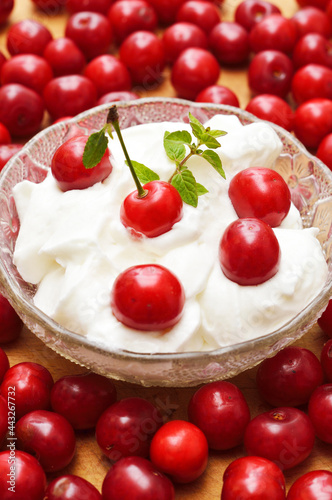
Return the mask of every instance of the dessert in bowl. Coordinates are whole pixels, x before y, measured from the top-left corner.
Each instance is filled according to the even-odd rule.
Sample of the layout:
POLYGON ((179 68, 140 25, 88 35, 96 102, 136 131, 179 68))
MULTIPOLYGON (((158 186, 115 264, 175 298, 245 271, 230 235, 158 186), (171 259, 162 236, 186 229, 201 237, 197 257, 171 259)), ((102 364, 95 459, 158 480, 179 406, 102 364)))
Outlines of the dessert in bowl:
POLYGON ((103 127, 109 106, 98 107, 69 121, 55 125, 37 135, 9 163, 1 177, 1 282, 4 292, 30 329, 48 345, 64 356, 107 376, 149 385, 187 386, 229 377, 254 365, 301 336, 312 326, 328 303, 331 292, 331 272, 332 180, 330 171, 289 134, 278 127, 261 122, 242 110, 226 106, 196 104, 174 99, 146 99, 118 105, 120 124, 133 160, 146 163, 167 180, 172 168, 163 150, 162 139, 165 131, 188 129, 189 111, 206 125, 227 131, 227 135, 220 137, 220 154, 226 174, 226 181, 210 168, 201 173, 201 166, 194 157, 189 164, 198 181, 206 186, 209 192, 199 198, 198 209, 185 205, 182 217, 168 233, 154 238, 135 238, 119 221, 118 212, 122 199, 134 188, 116 139, 109 144, 115 160, 110 177, 85 191, 74 190, 65 199, 57 188, 50 173, 51 160, 56 149, 79 130, 87 135, 103 127), (230 180, 238 171, 251 166, 274 168, 282 175, 291 190, 293 205, 280 227, 275 229, 281 249, 281 271, 261 285, 241 287, 225 278, 218 259, 218 243, 227 225, 238 217, 227 195, 230 180), (135 264, 145 264, 152 261, 171 269, 184 285, 186 300, 182 317, 172 328, 162 332, 141 332, 125 326, 115 318, 110 307, 110 291, 118 273, 135 264), (69 256, 74 256, 77 266, 67 265, 69 256), (96 233, 104 235, 101 243, 95 244, 96 233), (78 293, 73 300, 68 290, 75 289, 78 293), (100 277, 102 288, 95 288, 100 277))

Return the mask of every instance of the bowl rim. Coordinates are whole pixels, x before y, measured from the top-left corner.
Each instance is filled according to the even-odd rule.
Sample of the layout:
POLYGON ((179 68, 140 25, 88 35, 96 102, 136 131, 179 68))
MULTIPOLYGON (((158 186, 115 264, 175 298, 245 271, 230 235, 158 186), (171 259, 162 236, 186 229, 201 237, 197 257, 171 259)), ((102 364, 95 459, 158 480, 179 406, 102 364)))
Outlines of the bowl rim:
MULTIPOLYGON (((69 342, 96 352, 106 354, 116 359, 132 361, 143 361, 147 364, 161 361, 166 362, 197 361, 208 356, 212 360, 227 354, 240 354, 254 348, 269 341, 273 344, 281 339, 287 338, 287 333, 298 325, 302 324, 312 307, 323 310, 327 305, 332 293, 332 277, 330 272, 324 287, 316 297, 297 315, 278 329, 259 337, 207 351, 195 351, 152 353, 142 353, 121 349, 112 350, 110 346, 98 343, 87 337, 68 330, 37 308, 32 301, 23 296, 17 283, 7 271, 4 263, 2 254, 0 254, 0 283, 8 299, 16 310, 23 316, 33 317, 37 324, 45 328, 60 340, 69 342)), ((211 109, 217 111, 224 111, 238 115, 252 122, 266 121, 278 134, 284 136, 293 143, 310 159, 314 160, 330 179, 332 184, 332 171, 320 160, 308 151, 302 143, 289 132, 274 123, 259 119, 245 110, 233 106, 210 103, 197 103, 183 99, 166 97, 150 97, 127 101, 121 101, 113 103, 121 109, 133 106, 139 106, 161 104, 177 104, 194 109, 211 109)), ((36 143, 47 139, 52 131, 63 128, 69 124, 75 124, 89 117, 106 111, 112 103, 107 103, 87 110, 70 119, 49 126, 42 130, 28 141, 8 162, 0 174, 0 190, 3 181, 15 162, 29 151, 36 143)), ((308 324, 310 320, 308 316, 308 324)))

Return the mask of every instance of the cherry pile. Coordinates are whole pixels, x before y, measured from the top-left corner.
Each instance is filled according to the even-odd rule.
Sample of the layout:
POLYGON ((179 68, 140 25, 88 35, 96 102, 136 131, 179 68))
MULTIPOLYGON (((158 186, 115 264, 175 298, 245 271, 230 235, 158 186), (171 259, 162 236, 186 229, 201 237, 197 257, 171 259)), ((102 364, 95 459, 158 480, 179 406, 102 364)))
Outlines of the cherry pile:
MULTIPOLYGON (((239 388, 233 382, 223 381, 209 383, 194 391, 187 407, 187 419, 175 419, 146 399, 134 396, 118 399, 113 381, 93 373, 63 376, 55 382, 49 370, 37 363, 26 361, 10 366, 6 352, 0 348, 0 451, 0 496, 2 500, 125 500, 129 498, 140 500, 171 500, 175 498, 176 484, 193 482, 205 472, 208 463, 209 450, 226 451, 238 447, 243 454, 228 465, 220 482, 222 500, 254 499, 261 500, 311 500, 331 497, 323 495, 332 490, 332 473, 326 470, 311 471, 301 476, 292 484, 286 496, 284 472, 303 462, 311 455, 316 438, 332 446, 331 414, 332 410, 332 302, 318 322, 330 338, 323 347, 320 360, 308 349, 292 346, 285 348, 274 356, 263 361, 256 372, 256 388, 262 400, 272 408, 252 418, 247 401, 239 388), (76 453, 76 432, 94 431, 101 455, 106 455, 110 467, 103 481, 101 494, 88 480, 71 474, 61 474, 61 470, 71 463, 76 453)), ((15 315, 9 303, 3 302, 0 311, 1 320, 10 314, 15 315)), ((0 330, 0 344, 6 344, 9 340, 7 333, 0 330)), ((16 328, 12 327, 13 338, 19 335, 21 326, 17 324, 16 328)))

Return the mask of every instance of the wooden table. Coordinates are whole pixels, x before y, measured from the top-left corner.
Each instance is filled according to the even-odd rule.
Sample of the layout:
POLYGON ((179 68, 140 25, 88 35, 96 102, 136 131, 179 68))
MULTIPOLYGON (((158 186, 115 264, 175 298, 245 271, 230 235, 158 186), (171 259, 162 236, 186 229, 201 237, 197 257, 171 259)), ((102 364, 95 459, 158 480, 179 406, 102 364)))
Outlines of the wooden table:
MULTIPOLYGON (((64 359, 49 349, 30 332, 25 328, 22 335, 17 342, 4 347, 10 359, 11 365, 23 361, 39 362, 50 370, 55 380, 64 375, 82 372, 82 368, 64 359)), ((176 498, 180 500, 212 500, 220 498, 223 472, 228 464, 234 459, 244 455, 244 449, 240 446, 228 452, 211 452, 208 467, 203 476, 191 484, 176 486, 176 498)), ((95 441, 93 432, 77 433, 77 453, 72 463, 62 472, 77 474, 87 479, 100 489, 104 477, 110 466, 109 461, 102 454, 95 441)), ((119 398, 134 396, 141 396, 161 405, 167 406, 174 411, 172 418, 186 419, 187 404, 195 388, 186 389, 144 388, 126 383, 115 382, 119 398)), ((50 17, 36 10, 30 0, 16 0, 9 24, 0 30, 0 50, 7 54, 5 44, 6 32, 10 24, 25 18, 33 18, 47 25, 55 37, 63 36, 67 15, 63 13, 50 17)), ((302 464, 285 474, 288 488, 296 478, 309 470, 318 469, 332 470, 331 457, 332 448, 317 440, 311 456, 302 464)), ((231 380, 242 390, 249 404, 253 416, 271 408, 260 399, 255 386, 255 378, 256 368, 243 373, 231 380)), ((241 69, 222 69, 220 83, 230 87, 238 95, 241 107, 245 107, 250 97, 246 76, 246 68, 241 69)), ((317 325, 296 344, 310 349, 319 357, 323 344, 327 339, 317 325)), ((141 96, 176 96, 169 80, 169 72, 165 71, 165 81, 156 89, 141 92, 141 96)), ((284 15, 291 16, 297 11, 296 0, 273 0, 280 7, 284 15)), ((222 10, 223 20, 231 20, 236 6, 241 2, 238 0, 225 0, 222 10)))

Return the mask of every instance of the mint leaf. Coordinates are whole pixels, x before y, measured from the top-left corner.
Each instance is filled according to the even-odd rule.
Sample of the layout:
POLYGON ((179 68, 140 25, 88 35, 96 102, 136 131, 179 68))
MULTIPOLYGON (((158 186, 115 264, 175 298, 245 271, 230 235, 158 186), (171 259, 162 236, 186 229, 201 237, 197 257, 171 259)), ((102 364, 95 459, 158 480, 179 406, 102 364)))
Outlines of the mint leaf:
MULTIPOLYGON (((171 160, 176 162, 180 162, 185 158, 186 154, 186 150, 184 145, 182 141, 178 142, 177 139, 178 136, 176 136, 176 140, 168 139, 171 134, 169 132, 165 132, 164 139, 164 147, 167 155, 171 160)), ((191 137, 189 133, 190 139, 191 141, 191 137)))
POLYGON ((186 144, 190 146, 192 141, 192 137, 188 131, 182 130, 184 131, 177 131, 169 133, 170 132, 165 132, 164 137, 164 142, 167 141, 172 143, 181 144, 186 144))
POLYGON ((178 191, 183 201, 189 205, 194 206, 192 207, 197 207, 198 203, 197 184, 195 178, 190 170, 186 169, 176 174, 172 177, 171 183, 178 191))
POLYGON ((201 196, 209 192, 202 184, 198 183, 196 183, 197 193, 198 196, 201 196))
POLYGON ((82 157, 83 164, 86 169, 90 169, 96 166, 101 160, 108 147, 108 141, 103 127, 101 130, 90 135, 84 149, 83 158, 82 157))
POLYGON ((219 147, 220 147, 220 143, 209 133, 205 132, 201 137, 201 140, 203 144, 205 144, 208 148, 212 148, 215 149, 219 147))
POLYGON ((222 163, 220 158, 218 154, 214 151, 210 150, 207 150, 203 152, 201 156, 210 163, 213 167, 222 177, 226 178, 225 173, 222 167, 222 163))
POLYGON ((189 112, 189 122, 192 129, 194 135, 197 139, 201 140, 202 135, 206 133, 206 131, 203 125, 200 121, 189 112))
MULTIPOLYGON (((137 176, 139 178, 140 182, 144 184, 151 181, 155 180, 159 180, 160 178, 158 174, 143 164, 132 160, 131 162, 133 166, 137 176)), ((125 162, 128 165, 127 159, 125 162)))
POLYGON ((210 135, 216 138, 219 137, 226 135, 227 135, 227 132, 226 131, 216 130, 207 130, 209 134, 210 135))

